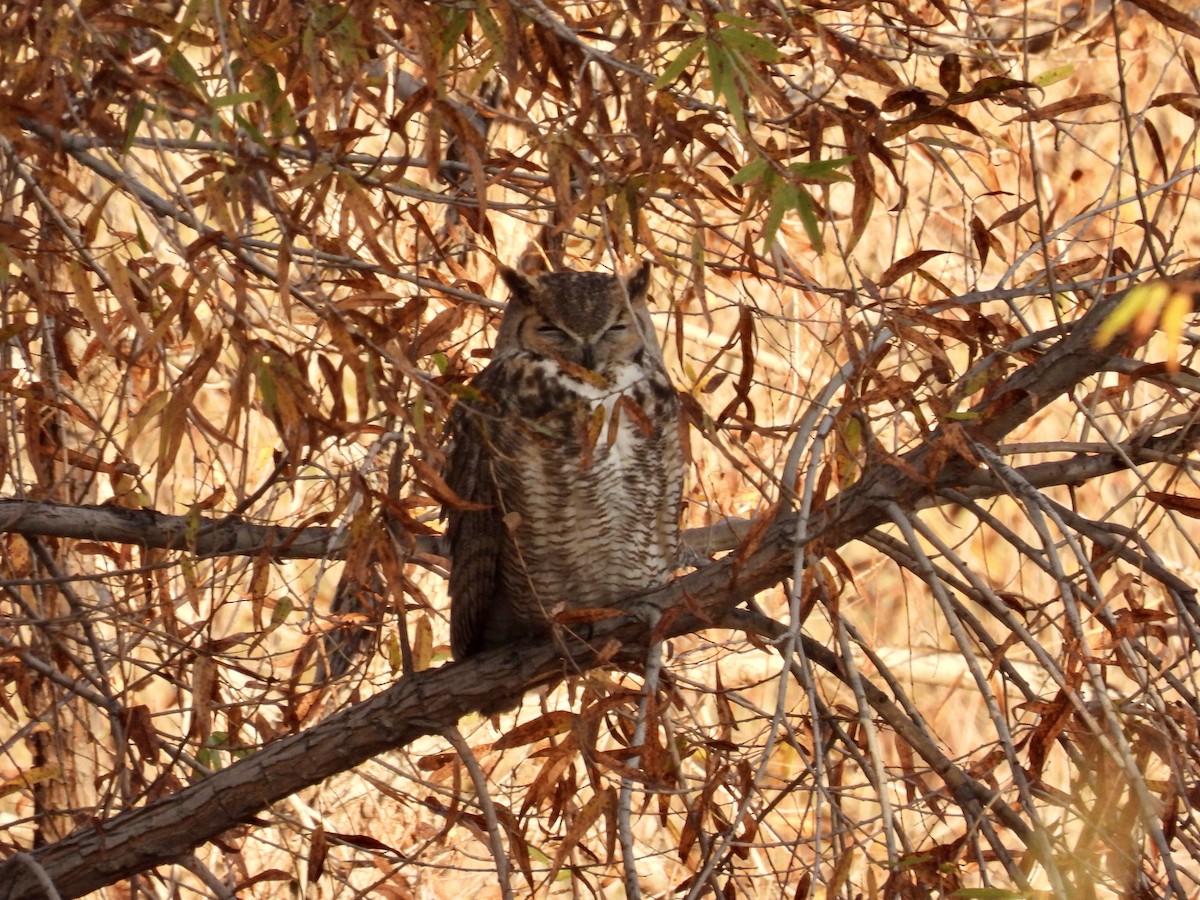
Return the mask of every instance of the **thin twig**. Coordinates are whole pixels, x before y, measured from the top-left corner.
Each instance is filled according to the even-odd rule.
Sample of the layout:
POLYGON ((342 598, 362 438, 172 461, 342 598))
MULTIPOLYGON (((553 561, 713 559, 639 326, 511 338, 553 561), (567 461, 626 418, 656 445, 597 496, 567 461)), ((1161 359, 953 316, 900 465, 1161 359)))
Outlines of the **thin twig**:
POLYGON ((497 872, 497 877, 502 896, 507 900, 511 900, 513 896, 510 880, 511 872, 508 856, 501 833, 501 827, 495 806, 490 795, 487 778, 474 754, 456 726, 450 726, 441 732, 448 742, 452 745, 467 769, 475 789, 477 802, 486 824, 490 847, 497 872))

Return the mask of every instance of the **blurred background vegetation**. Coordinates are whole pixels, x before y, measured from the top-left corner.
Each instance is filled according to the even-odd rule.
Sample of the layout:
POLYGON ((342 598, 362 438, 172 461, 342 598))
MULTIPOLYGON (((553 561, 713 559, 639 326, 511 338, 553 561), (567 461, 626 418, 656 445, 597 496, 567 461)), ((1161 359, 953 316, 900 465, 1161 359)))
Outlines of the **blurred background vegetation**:
MULTIPOLYGON (((1039 358, 1097 298, 1196 263, 1197 21, 1165 2, 654 2, 74 2, 0 2, 0 491, 5 498, 110 506, 282 526, 329 525, 341 550, 305 560, 265 551, 212 557, 113 541, 0 536, 0 853, 46 846, 76 828, 178 790, 404 675, 448 660, 444 560, 437 555, 446 411, 487 354, 502 303, 498 265, 615 270, 652 260, 656 324, 691 427, 685 527, 757 520, 796 497, 817 506, 969 412, 1008 373, 1039 358), (324 633, 363 626, 371 633, 352 672, 325 684, 317 676, 324 633), (338 584, 363 586, 360 605, 334 604, 338 584)), ((645 896, 849 897, 1186 897, 1200 892, 1195 581, 1199 578, 1195 332, 1185 300, 1131 322, 1144 346, 1032 418, 1000 446, 963 448, 1009 490, 934 496, 856 542, 797 563, 797 577, 759 596, 760 610, 826 644, 851 674, 840 679, 728 629, 673 639, 645 740, 631 747, 641 676, 615 668, 582 675, 504 715, 460 723, 496 807, 485 817, 459 752, 431 737, 326 781, 185 859, 97 894, 108 897, 430 897, 501 893, 485 828, 500 820, 517 895, 623 896, 622 859, 632 855, 645 896), (968 815, 949 781, 863 701, 862 682, 880 685, 928 740, 1029 826, 1021 838, 1000 817, 968 815), (640 779, 630 797, 617 794, 635 757, 640 779), (634 838, 616 840, 622 805, 634 838)))

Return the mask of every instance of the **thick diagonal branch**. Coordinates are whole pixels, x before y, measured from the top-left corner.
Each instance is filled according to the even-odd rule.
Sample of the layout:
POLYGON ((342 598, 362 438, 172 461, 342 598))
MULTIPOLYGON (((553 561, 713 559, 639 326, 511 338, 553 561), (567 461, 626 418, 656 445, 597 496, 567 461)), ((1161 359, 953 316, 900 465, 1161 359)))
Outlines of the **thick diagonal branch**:
MULTIPOLYGON (((526 691, 597 664, 596 656, 586 647, 565 661, 552 642, 496 651, 405 677, 381 694, 292 737, 288 737, 174 795, 85 828, 63 840, 31 853, 21 866, 11 860, 0 866, 0 900, 40 896, 38 872, 30 870, 30 860, 54 883, 61 897, 74 897, 180 857, 229 828, 246 821, 279 800, 390 749, 405 746, 420 736, 440 732, 468 713, 515 704, 526 691)), ((792 571, 795 554, 808 545, 835 548, 863 535, 886 520, 889 503, 912 510, 931 492, 964 484, 974 465, 965 457, 944 452, 949 435, 936 431, 925 444, 897 460, 877 462, 866 468, 860 481, 813 513, 800 535, 795 514, 780 515, 754 549, 705 566, 640 600, 660 608, 672 634, 701 630, 758 592, 782 581, 792 571)), ((1108 357, 1092 348, 1093 331, 1116 300, 1109 297, 1083 317, 1065 338, 1034 363, 1017 372, 975 410, 978 419, 965 428, 972 440, 995 444, 1026 419, 1100 369, 1108 357)), ((981 798, 988 792, 959 770, 945 771, 946 760, 930 745, 916 749, 963 794, 981 798)), ((650 638, 636 623, 624 623, 598 634, 597 647, 609 636, 620 639, 631 653, 650 638)), ((903 713, 881 692, 867 694, 878 715, 904 731, 903 713)))

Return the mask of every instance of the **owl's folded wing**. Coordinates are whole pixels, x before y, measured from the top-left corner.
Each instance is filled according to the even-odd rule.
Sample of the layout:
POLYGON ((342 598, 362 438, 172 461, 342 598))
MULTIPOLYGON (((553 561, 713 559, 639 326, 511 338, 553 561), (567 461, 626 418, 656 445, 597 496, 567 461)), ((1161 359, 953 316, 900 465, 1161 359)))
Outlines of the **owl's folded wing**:
MULTIPOLYGON (((483 649, 484 631, 496 593, 504 529, 486 435, 489 412, 480 404, 461 401, 452 412, 449 428, 453 444, 449 453, 446 482, 459 498, 478 508, 447 508, 446 540, 451 560, 449 591, 451 599, 451 649, 455 659, 462 659, 483 649)), ((487 369, 475 380, 475 387, 486 397, 489 378, 487 369)))

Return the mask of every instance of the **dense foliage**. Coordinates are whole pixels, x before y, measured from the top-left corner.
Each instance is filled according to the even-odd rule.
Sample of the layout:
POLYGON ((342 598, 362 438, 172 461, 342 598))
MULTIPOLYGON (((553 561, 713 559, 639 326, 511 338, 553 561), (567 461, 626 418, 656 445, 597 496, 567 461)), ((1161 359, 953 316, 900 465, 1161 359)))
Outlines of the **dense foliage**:
POLYGON ((20 883, 70 896, 122 879, 102 896, 401 897, 470 891, 498 882, 518 893, 770 896, 826 897, 1195 896, 1200 887, 1199 657, 1196 333, 1191 320, 1200 81, 1193 58, 1200 24, 1166 2, 714 2, 27 2, 0 3, 0 798, 0 898, 20 883), (440 520, 444 419, 489 347, 503 298, 496 267, 627 269, 651 259, 657 324, 691 429, 686 524, 693 553, 653 638, 619 632, 561 680, 489 659, 449 665, 440 520), (462 710, 433 694, 418 725, 377 738, 395 748, 357 766, 348 748, 376 714, 327 718, 389 685, 462 690, 462 710), (365 633, 350 674, 327 678, 326 648, 365 633), (160 854, 121 868, 112 820, 160 854), (298 776, 297 747, 316 771, 293 796, 259 787, 298 776), (455 719, 536 685, 514 712, 455 719), (71 861, 61 841, 77 829, 102 849, 71 861), (138 821, 119 814, 147 806, 166 815, 138 821), (203 816, 185 802, 215 789, 203 816))

